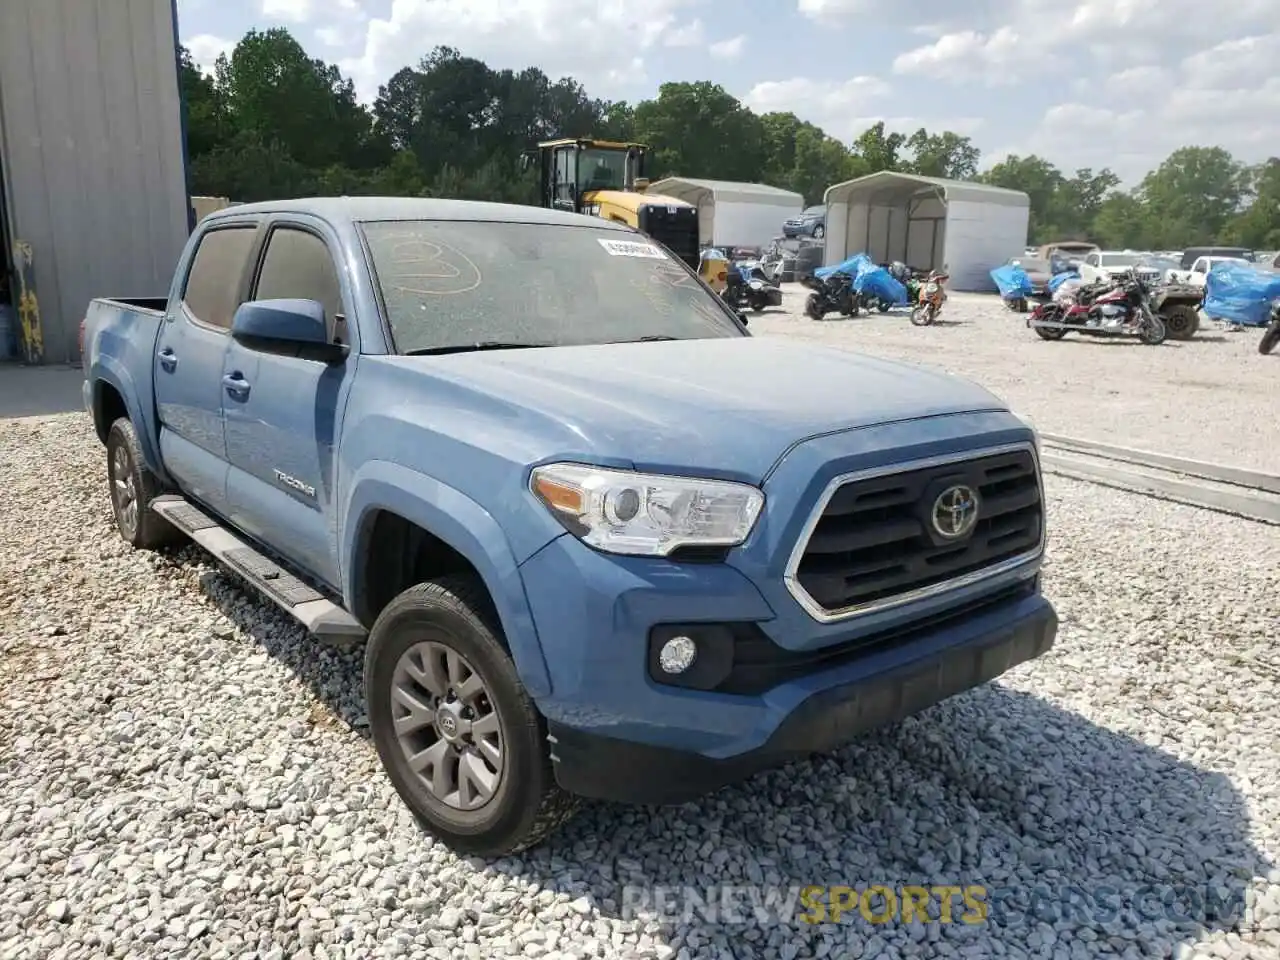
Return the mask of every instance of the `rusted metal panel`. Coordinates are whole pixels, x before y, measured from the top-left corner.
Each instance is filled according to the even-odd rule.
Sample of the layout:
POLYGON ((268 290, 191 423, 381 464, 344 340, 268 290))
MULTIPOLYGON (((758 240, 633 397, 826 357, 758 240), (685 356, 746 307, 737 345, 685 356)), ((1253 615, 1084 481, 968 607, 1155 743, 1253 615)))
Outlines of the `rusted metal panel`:
POLYGON ((77 332, 85 307, 94 296, 153 296, 167 291, 172 269, 188 233, 188 205, 172 0, 3 0, 0 4, 0 162, 4 166, 9 235, 29 245, 32 287, 38 291, 44 362, 74 362, 78 357, 77 332))

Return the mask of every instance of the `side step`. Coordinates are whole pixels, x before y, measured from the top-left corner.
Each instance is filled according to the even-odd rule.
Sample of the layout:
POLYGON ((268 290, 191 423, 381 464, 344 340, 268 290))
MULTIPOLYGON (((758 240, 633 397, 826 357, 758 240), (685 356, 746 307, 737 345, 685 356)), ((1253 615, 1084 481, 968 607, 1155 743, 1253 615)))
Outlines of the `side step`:
POLYGON ((348 643, 365 639, 366 630, 350 613, 250 546, 180 495, 164 495, 151 501, 150 508, 210 553, 221 563, 251 583, 320 639, 327 641, 348 643))

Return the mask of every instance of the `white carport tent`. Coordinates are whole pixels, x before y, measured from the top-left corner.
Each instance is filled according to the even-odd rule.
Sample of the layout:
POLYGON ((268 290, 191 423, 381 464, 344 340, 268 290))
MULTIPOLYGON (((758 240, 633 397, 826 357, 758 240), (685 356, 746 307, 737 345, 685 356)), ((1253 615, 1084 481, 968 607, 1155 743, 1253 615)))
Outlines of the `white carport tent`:
POLYGON ((883 171, 829 187, 824 195, 827 208, 824 263, 830 266, 863 252, 877 262, 901 261, 918 269, 949 269, 951 288, 961 291, 981 291, 995 289, 989 271, 1026 250, 1029 222, 1029 197, 1023 192, 979 184, 887 171, 883 171))
POLYGON ((700 240, 703 245, 733 246, 762 246, 781 234, 783 222, 803 210, 804 198, 798 193, 762 184, 678 177, 668 177, 651 183, 649 192, 673 197, 695 205, 699 210, 700 240))

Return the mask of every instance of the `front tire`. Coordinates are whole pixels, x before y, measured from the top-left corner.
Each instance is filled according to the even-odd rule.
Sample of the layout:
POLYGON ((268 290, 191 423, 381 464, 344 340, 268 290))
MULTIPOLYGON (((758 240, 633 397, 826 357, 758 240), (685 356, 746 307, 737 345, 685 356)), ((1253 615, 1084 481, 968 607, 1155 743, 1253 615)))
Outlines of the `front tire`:
POLYGON ((183 536, 162 517, 150 510, 151 501, 165 492, 163 485, 157 476, 146 467, 137 434, 129 418, 119 418, 111 425, 106 442, 108 483, 115 523, 122 538, 134 548, 155 549, 180 542, 183 536))
POLYGON ((823 240, 825 236, 825 230, 823 225, 819 225, 814 228, 813 237, 816 240, 823 240))
POLYGON ((819 294, 813 293, 806 298, 805 312, 812 320, 822 320, 824 316, 821 303, 821 298, 819 294))
POLYGON ((541 842, 575 814, 579 802, 555 783, 543 722, 519 678, 513 660, 501 642, 501 630, 484 586, 475 576, 434 580, 411 587, 392 600, 377 618, 368 638, 365 665, 365 692, 371 734, 391 784, 425 828, 457 852, 485 856, 500 856, 520 852, 541 842))
POLYGON ((1275 347, 1280 344, 1280 320, 1274 320, 1269 323, 1258 345, 1258 352, 1263 355, 1269 355, 1275 347))
POLYGON ((916 326, 924 326, 931 325, 933 321, 933 307, 929 304, 920 304, 913 309, 910 315, 910 322, 916 326))
POLYGON ((1138 333, 1140 341, 1147 345, 1160 345, 1166 340, 1166 327, 1163 321, 1156 315, 1150 314, 1141 322, 1138 333))

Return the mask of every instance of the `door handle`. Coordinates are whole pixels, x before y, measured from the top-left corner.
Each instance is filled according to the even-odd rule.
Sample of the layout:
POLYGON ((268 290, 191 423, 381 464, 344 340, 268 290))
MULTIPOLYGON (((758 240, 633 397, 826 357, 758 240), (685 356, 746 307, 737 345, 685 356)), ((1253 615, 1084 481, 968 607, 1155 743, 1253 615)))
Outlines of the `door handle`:
POLYGON ((161 367, 167 372, 173 372, 176 368, 178 360, 176 355, 172 348, 166 347, 157 354, 161 367))
POLYGON ((222 383, 227 393, 235 399, 242 400, 248 397, 250 390, 250 385, 239 372, 222 376, 222 383))

